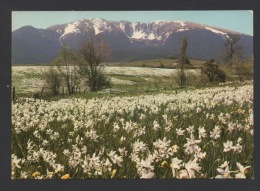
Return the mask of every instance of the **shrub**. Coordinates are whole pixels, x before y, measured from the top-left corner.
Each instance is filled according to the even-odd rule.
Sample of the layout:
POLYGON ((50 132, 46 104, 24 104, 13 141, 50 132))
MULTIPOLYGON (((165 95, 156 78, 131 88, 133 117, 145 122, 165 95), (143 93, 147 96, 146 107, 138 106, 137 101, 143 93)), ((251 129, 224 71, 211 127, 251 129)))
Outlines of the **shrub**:
POLYGON ((111 84, 110 79, 105 76, 101 68, 99 66, 98 72, 97 72, 95 77, 91 76, 92 75, 87 76, 87 81, 88 79, 87 83, 90 88, 90 91, 99 91, 106 88, 110 88, 111 86, 111 84))
POLYGON ((59 90, 61 86, 61 82, 62 82, 59 76, 59 74, 57 70, 56 70, 51 66, 45 73, 44 78, 45 76, 45 82, 46 80, 49 89, 51 90, 52 94, 52 95, 56 95, 59 94, 59 90))
POLYGON ((219 70, 219 66, 216 63, 215 64, 213 59, 212 59, 208 61, 204 64, 205 66, 204 70, 203 68, 203 73, 207 76, 210 83, 215 82, 225 82, 226 80, 226 75, 224 71, 220 69, 219 70))
POLYGON ((235 67, 235 69, 240 81, 251 80, 253 79, 253 70, 252 66, 244 64, 245 63, 240 63, 242 64, 237 64, 235 67))

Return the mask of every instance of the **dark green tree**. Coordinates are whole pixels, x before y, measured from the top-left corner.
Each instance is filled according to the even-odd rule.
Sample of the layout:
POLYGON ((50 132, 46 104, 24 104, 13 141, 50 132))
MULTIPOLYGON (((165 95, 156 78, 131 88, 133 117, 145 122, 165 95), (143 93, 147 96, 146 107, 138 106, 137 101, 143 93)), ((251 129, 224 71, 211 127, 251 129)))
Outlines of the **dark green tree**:
POLYGON ((215 63, 214 64, 214 59, 211 59, 204 64, 205 66, 203 70, 202 71, 207 77, 209 81, 209 82, 213 83, 211 82, 225 82, 226 80, 226 75, 223 70, 219 69, 219 65, 215 63))
POLYGON ((186 85, 186 78, 184 70, 185 66, 185 65, 190 63, 188 57, 186 56, 186 52, 187 46, 188 46, 186 37, 183 37, 182 40, 182 42, 180 50, 180 56, 179 60, 180 66, 180 87, 185 87, 186 85))

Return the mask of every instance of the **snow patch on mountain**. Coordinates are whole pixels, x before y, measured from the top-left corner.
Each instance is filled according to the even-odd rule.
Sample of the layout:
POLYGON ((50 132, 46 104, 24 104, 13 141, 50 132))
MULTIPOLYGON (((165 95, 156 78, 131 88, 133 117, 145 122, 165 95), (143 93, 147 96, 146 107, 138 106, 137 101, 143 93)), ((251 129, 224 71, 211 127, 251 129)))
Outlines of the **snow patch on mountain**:
POLYGON ((62 30, 60 29, 56 30, 57 33, 62 34, 62 30))
POLYGON ((100 28, 98 27, 99 26, 93 25, 95 34, 96 35, 104 31, 100 30, 100 28))
POLYGON ((148 35, 147 38, 147 39, 152 40, 156 39, 156 36, 152 33, 148 35))
POLYGON ((79 24, 79 21, 77 21, 71 24, 68 24, 64 31, 64 32, 63 36, 64 35, 71 33, 80 33, 80 30, 77 28, 79 24))
POLYGON ((108 22, 102 19, 98 18, 91 19, 92 22, 90 23, 92 23, 95 34, 96 35, 105 31, 106 30, 111 31, 112 29, 111 30, 111 26, 110 22, 108 22))
POLYGON ((181 21, 173 21, 176 23, 180 24, 181 28, 182 27, 186 26, 185 22, 181 21))
MULTIPOLYGON (((64 37, 68 34, 77 33, 81 33, 81 32, 78 27, 78 26, 80 23, 80 21, 75 21, 77 22, 67 24, 66 28, 64 29, 64 33, 60 36, 59 41, 62 46, 62 44, 61 39, 66 38, 64 37)), ((60 34, 62 33, 60 29, 56 31, 59 33, 60 34)))
POLYGON ((190 29, 185 28, 180 28, 182 29, 178 29, 177 32, 186 31, 190 29))
POLYGON ((156 20, 151 23, 157 24, 164 23, 167 21, 161 20, 156 20))
POLYGON ((213 33, 222 34, 220 35, 225 35, 227 34, 223 32, 209 27, 205 27, 205 29, 212 31, 213 33))
POLYGON ((147 36, 146 35, 143 31, 134 31, 132 36, 131 37, 131 38, 136 39, 143 39, 147 36))

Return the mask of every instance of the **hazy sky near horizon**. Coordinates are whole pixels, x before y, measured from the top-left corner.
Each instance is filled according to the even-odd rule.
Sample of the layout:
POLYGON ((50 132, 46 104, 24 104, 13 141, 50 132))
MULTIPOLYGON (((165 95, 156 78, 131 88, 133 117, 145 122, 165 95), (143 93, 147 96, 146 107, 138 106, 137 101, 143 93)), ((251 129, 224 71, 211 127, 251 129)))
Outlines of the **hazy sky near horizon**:
POLYGON ((134 22, 141 22, 146 23, 151 22, 156 20, 175 21, 187 21, 209 25, 231 30, 246 34, 253 35, 253 12, 249 10, 233 10, 231 11, 225 10, 221 11, 12 11, 12 31, 21 28, 19 27, 30 25, 36 28, 42 28, 44 29, 52 25, 58 24, 62 24, 72 22, 81 19, 101 18, 106 20, 110 20, 117 21, 124 20, 134 22))

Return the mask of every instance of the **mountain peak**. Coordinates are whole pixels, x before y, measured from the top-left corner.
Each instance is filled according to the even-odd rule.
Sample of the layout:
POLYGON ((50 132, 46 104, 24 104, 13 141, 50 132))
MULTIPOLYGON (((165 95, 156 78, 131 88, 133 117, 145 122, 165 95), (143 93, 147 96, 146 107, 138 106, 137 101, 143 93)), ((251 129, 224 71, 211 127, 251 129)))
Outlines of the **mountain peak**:
MULTIPOLYGON (((94 35, 102 34, 105 39, 109 44, 111 48, 111 61, 130 60, 147 59, 167 57, 169 55, 178 55, 182 36, 186 36, 189 44, 187 51, 188 56, 201 59, 208 59, 213 58, 217 60, 223 48, 224 41, 232 31, 202 24, 194 23, 186 21, 170 21, 156 20, 148 23, 124 21, 112 21, 99 18, 93 18, 91 19, 81 19, 68 23, 57 25, 53 25, 46 29, 37 29, 30 26, 26 26, 13 32, 13 60, 20 63, 27 62, 43 62, 42 57, 46 60, 50 60, 57 55, 60 47, 65 44, 77 49, 87 40, 89 36, 94 35), (20 54, 20 50, 26 50, 28 55, 20 54), (34 55, 44 55, 44 56, 36 56, 34 55), (38 47, 33 49, 30 47, 38 47)), ((243 46, 245 51, 245 55, 252 55, 252 36, 241 34, 241 46, 243 46)))

